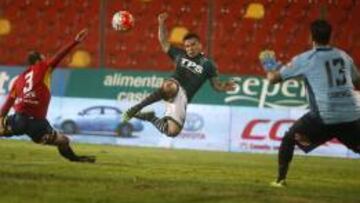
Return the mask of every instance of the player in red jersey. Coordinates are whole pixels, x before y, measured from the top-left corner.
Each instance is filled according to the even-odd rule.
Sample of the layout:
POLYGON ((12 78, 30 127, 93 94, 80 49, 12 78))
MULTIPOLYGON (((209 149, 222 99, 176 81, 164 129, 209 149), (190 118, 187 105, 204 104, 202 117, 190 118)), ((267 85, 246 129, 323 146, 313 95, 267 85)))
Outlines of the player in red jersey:
POLYGON ((51 96, 50 92, 51 76, 54 69, 65 56, 77 45, 84 40, 88 33, 87 29, 84 29, 77 34, 74 40, 66 45, 55 55, 50 59, 46 59, 43 54, 36 51, 29 52, 28 59, 29 67, 22 73, 18 77, 12 87, 0 111, 0 136, 7 137, 26 134, 36 143, 57 146, 60 154, 67 159, 71 161, 84 162, 95 162, 95 156, 78 156, 74 153, 69 144, 69 138, 53 129, 47 120, 46 117, 51 96), (8 112, 12 106, 16 112, 13 115, 7 116, 8 112))

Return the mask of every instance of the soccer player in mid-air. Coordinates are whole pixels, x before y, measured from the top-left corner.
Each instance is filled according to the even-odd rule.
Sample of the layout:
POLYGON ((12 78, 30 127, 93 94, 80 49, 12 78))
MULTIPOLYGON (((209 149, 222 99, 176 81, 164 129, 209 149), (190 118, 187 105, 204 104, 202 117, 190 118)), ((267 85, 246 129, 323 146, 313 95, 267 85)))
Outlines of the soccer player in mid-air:
POLYGON ((207 80, 210 80, 212 87, 217 91, 223 92, 233 90, 235 86, 234 81, 220 82, 217 76, 218 74, 214 62, 210 59, 204 56, 202 52, 202 46, 198 35, 189 32, 183 39, 184 50, 170 45, 167 39, 167 31, 165 26, 165 22, 168 16, 168 13, 162 13, 158 15, 159 31, 158 35, 160 44, 164 52, 167 53, 174 62, 176 66, 175 72, 171 78, 166 80, 159 89, 139 103, 128 110, 123 117, 125 122, 134 117, 151 122, 159 131, 170 137, 175 137, 181 132, 185 120, 187 104, 191 101, 194 95, 207 80), (165 117, 161 118, 156 117, 155 112, 140 112, 144 107, 160 100, 166 100, 166 108, 165 117))
POLYGON ((295 77, 303 79, 306 85, 309 103, 310 107, 310 111, 297 120, 291 128, 285 133, 280 146, 278 157, 278 176, 276 181, 270 185, 277 187, 282 187, 286 185, 285 181, 291 160, 292 160, 295 144, 306 153, 335 137, 347 147, 356 153, 360 153, 360 95, 355 91, 355 87, 359 87, 360 81, 360 76, 352 58, 343 51, 329 45, 332 29, 331 25, 326 20, 315 20, 310 27, 313 44, 313 49, 300 54, 294 57, 287 65, 281 66, 276 61, 274 52, 270 51, 263 51, 260 55, 260 60, 264 68, 267 72, 267 79, 273 84, 295 77))
POLYGON ((59 152, 62 156, 71 161, 82 162, 95 162, 95 156, 77 156, 70 147, 68 137, 54 130, 50 125, 46 118, 51 95, 50 93, 51 77, 53 70, 66 55, 68 53, 78 44, 84 40, 88 33, 87 29, 84 29, 77 34, 74 40, 73 40, 65 46, 55 55, 51 59, 47 59, 40 53, 36 51, 29 52, 28 59, 29 67, 17 77, 0 111, 0 137, 8 137, 26 134, 36 143, 57 146, 59 152), (14 114, 8 116, 8 112, 12 106, 16 110, 14 114))

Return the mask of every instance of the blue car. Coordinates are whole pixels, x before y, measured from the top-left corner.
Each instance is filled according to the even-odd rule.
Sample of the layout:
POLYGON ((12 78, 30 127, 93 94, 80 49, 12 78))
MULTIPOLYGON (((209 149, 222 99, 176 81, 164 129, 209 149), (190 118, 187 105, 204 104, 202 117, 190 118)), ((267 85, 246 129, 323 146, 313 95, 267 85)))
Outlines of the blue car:
POLYGON ((110 106, 92 106, 81 111, 74 115, 70 115, 67 117, 58 117, 55 119, 54 126, 56 128, 67 134, 80 134, 115 135, 124 137, 128 137, 132 136, 132 133, 135 132, 142 131, 144 127, 141 121, 137 119, 133 119, 129 122, 125 123, 122 123, 122 111, 116 107, 110 106))
POLYGON ((193 132, 201 130, 204 126, 204 120, 201 115, 197 114, 198 113, 193 113, 189 112, 188 114, 187 112, 186 118, 183 129, 184 131, 193 132))

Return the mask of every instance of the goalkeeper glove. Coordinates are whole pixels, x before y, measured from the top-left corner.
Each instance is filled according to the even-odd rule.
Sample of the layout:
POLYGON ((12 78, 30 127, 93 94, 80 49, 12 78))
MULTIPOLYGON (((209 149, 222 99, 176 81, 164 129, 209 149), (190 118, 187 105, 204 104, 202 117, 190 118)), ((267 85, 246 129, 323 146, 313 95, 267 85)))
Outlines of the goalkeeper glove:
POLYGON ((275 52, 271 50, 265 50, 259 53, 259 59, 265 71, 270 71, 275 70, 281 65, 276 61, 275 52))

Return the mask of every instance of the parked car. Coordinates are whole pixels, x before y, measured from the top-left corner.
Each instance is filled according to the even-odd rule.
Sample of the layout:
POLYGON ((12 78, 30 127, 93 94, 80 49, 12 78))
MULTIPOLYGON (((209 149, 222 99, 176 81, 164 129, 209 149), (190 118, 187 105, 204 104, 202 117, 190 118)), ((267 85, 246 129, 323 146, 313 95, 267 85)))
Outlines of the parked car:
POLYGON ((201 115, 197 114, 198 113, 193 113, 189 112, 188 114, 187 112, 186 118, 183 129, 184 131, 188 131, 192 132, 201 130, 203 128, 204 124, 204 120, 201 115))
POLYGON ((142 131, 144 127, 141 121, 137 119, 133 119, 129 122, 125 123, 122 123, 122 116, 123 112, 116 107, 110 106, 92 106, 81 111, 74 115, 62 116, 56 118, 54 123, 54 127, 58 129, 67 134, 107 134, 116 135, 124 137, 128 137, 132 136, 132 133, 135 132, 142 131))

